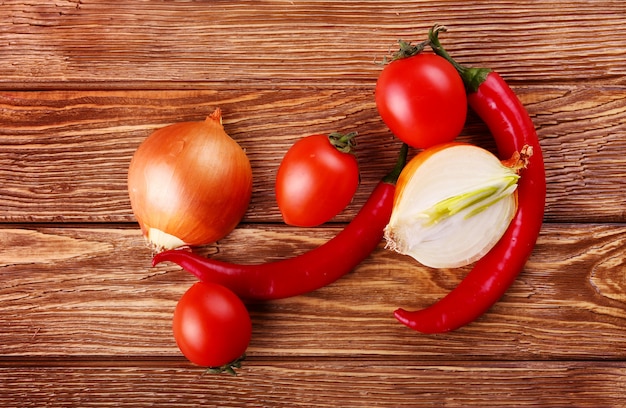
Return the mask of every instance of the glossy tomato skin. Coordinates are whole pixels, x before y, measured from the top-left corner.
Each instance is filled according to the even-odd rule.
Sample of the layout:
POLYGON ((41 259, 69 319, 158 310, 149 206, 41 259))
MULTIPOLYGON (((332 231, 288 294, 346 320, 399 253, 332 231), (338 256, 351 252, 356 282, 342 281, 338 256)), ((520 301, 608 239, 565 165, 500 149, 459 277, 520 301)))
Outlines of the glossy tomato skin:
POLYGON ((429 53, 421 53, 416 55, 395 60, 385 66, 378 79, 375 91, 376 106, 381 117, 392 133, 404 142, 413 147, 422 149, 454 140, 464 128, 467 112, 467 97, 463 82, 453 65, 440 56, 429 53))
POLYGON ((251 339, 252 328, 250 316, 243 302, 230 290, 220 285, 212 283, 198 282, 186 291, 179 301, 174 312, 173 323, 174 337, 180 350, 192 363, 205 367, 221 367, 234 361, 243 355, 251 339))
POLYGON ((335 148, 326 135, 312 135, 298 140, 286 153, 278 169, 275 188, 277 202, 285 223, 295 226, 306 227, 318 226, 328 221, 344 209, 351 201, 358 187, 359 181, 359 171, 358 162, 354 154, 341 152, 335 148))

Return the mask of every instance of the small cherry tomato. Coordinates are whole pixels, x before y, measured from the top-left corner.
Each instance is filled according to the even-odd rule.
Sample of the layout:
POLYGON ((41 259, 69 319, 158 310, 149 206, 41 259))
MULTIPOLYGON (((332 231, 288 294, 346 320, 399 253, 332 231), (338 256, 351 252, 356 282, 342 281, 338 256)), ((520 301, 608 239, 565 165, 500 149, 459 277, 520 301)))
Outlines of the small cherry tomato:
POLYGON ((288 150, 279 167, 276 179, 275 190, 277 202, 285 223, 295 226, 308 227, 317 226, 328 221, 342 211, 351 201, 358 187, 359 181, 359 169, 357 159, 351 151, 354 145, 355 132, 345 135, 334 133, 328 136, 324 135, 315 135, 306 137, 299 140, 288 150))
POLYGON ((394 135, 404 142, 413 147, 422 149, 454 140, 464 128, 467 112, 467 98, 463 81, 453 65, 440 56, 429 53, 420 53, 415 55, 394 60, 385 66, 378 78, 375 91, 376 106, 382 119, 394 135))
POLYGON ((191 362, 204 367, 221 367, 233 362, 243 356, 251 339, 252 328, 250 316, 243 302, 230 290, 220 285, 213 283, 199 282, 190 287, 180 299, 175 310, 173 320, 173 327, 174 337, 180 350, 191 362))

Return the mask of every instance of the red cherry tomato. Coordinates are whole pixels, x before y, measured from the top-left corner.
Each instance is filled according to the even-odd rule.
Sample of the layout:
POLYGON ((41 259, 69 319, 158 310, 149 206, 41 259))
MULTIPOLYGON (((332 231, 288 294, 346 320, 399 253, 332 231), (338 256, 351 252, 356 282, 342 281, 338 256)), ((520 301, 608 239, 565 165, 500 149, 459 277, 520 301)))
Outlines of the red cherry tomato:
POLYGON ((462 79, 452 64, 441 57, 431 53, 421 53, 409 57, 397 59, 386 65, 378 79, 375 91, 376 106, 381 117, 390 130, 402 141, 413 147, 422 149, 454 140, 464 127, 467 113, 467 101, 466 92, 462 79))
POLYGON ((277 202, 285 223, 296 226, 307 227, 317 226, 328 221, 344 209, 351 201, 358 187, 359 181, 359 171, 357 159, 349 150, 353 145, 354 134, 343 135, 337 134, 328 135, 314 135, 303 138, 298 141, 288 150, 279 167, 276 180, 275 190, 277 202), (339 149, 348 150, 347 154, 339 149))
POLYGON ((244 304, 232 291, 220 285, 212 283, 197 282, 180 299, 175 310, 173 320, 173 327, 174 337, 180 350, 191 362, 204 367, 220 367, 233 362, 243 355, 251 339, 252 326, 249 314, 244 304))

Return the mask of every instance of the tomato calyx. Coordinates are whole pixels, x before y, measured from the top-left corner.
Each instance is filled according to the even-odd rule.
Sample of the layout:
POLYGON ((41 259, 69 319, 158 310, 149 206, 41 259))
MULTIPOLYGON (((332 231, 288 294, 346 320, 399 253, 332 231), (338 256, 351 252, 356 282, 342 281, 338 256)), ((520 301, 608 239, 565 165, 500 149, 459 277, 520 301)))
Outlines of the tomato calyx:
POLYGON ((216 367, 209 367, 206 369, 206 373, 211 374, 216 374, 227 373, 233 376, 237 376, 237 372, 234 370, 241 368, 242 362, 246 357, 245 352, 242 356, 233 361, 222 366, 216 367))
POLYGON ((338 132, 333 132, 328 135, 328 138, 332 146, 342 153, 354 154, 353 151, 356 146, 356 140, 357 132, 352 132, 345 134, 338 132))
POLYGON ((427 42, 436 54, 444 58, 452 64, 462 78, 468 93, 472 93, 476 92, 478 88, 486 79, 489 74, 493 70, 486 68, 467 67, 460 64, 451 57, 441 44, 438 37, 440 32, 446 32, 447 30, 446 26, 435 24, 429 31, 427 42))
POLYGON ((415 45, 412 44, 403 40, 398 40, 399 48, 396 52, 392 54, 391 62, 399 59, 408 58, 421 53, 428 44, 428 41, 424 41, 415 45))

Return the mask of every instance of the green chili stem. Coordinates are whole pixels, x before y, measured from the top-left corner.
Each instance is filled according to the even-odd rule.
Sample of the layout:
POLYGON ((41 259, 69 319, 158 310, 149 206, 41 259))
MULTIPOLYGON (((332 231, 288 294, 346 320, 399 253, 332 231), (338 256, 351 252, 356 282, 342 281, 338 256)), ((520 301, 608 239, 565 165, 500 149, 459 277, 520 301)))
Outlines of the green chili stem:
POLYGON ((383 182, 391 184, 395 184, 399 176, 406 164, 408 152, 408 145, 405 143, 403 143, 394 169, 389 173, 382 179, 383 182))
POLYGON ((489 74, 493 70, 485 68, 481 68, 467 67, 460 64, 451 57, 441 44, 438 37, 439 33, 447 31, 446 27, 441 25, 434 25, 429 31, 429 43, 434 52, 448 61, 453 65, 461 77, 468 93, 473 93, 477 91, 479 86, 484 82, 489 74))

